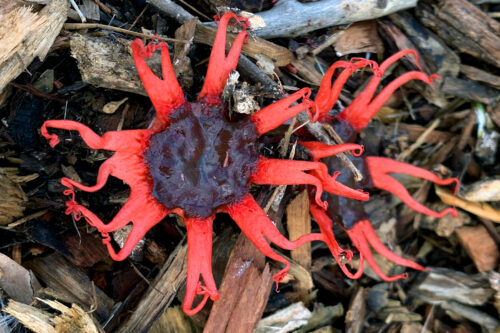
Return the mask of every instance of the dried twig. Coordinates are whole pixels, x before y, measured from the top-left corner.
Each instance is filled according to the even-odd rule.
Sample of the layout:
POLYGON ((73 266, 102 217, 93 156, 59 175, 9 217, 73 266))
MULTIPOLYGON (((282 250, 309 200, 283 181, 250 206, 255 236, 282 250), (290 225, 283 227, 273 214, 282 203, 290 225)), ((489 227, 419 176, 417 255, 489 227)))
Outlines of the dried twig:
POLYGON ((100 29, 109 30, 121 33, 143 38, 148 39, 156 39, 162 41, 168 41, 184 43, 190 43, 190 41, 158 36, 156 35, 150 35, 129 30, 117 27, 107 25, 95 23, 64 23, 64 29, 69 30, 92 29, 100 29))
POLYGON ((402 161, 406 160, 409 156, 425 142, 426 142, 428 136, 436 129, 440 122, 440 121, 439 117, 438 119, 434 120, 432 124, 423 132, 415 142, 398 156, 397 160, 402 161))
POLYGON ((6 229, 12 229, 20 225, 29 221, 37 218, 41 216, 42 216, 48 212, 48 209, 45 209, 38 212, 31 214, 20 219, 7 225, 6 229))

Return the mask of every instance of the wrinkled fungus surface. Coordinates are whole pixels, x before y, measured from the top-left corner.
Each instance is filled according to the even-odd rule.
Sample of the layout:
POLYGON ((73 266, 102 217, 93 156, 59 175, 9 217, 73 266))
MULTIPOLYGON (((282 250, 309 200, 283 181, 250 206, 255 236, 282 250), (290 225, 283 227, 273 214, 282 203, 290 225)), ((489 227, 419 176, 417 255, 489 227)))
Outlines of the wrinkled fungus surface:
POLYGON ((216 213, 227 213, 256 247, 267 256, 283 264, 283 268, 273 277, 277 284, 285 277, 290 267, 289 261, 273 250, 270 243, 290 251, 309 241, 325 241, 345 275, 355 279, 362 275, 364 259, 383 280, 392 281, 406 275, 386 276, 372 259, 371 248, 395 263, 420 270, 425 268, 393 253, 379 240, 365 215, 361 202, 369 199, 366 186, 391 192, 416 211, 436 217, 455 212, 451 207, 441 212, 435 212, 415 201, 405 188, 389 174, 403 173, 444 185, 458 182, 453 178, 444 180, 422 168, 380 157, 361 157, 363 147, 355 143, 357 133, 362 130, 394 91, 410 80, 419 80, 430 84, 435 77, 419 71, 404 73, 373 98, 385 70, 401 57, 415 53, 410 50, 401 51, 379 65, 372 61, 358 58, 334 63, 325 74, 315 99, 311 99, 311 89, 303 88, 241 120, 229 121, 221 95, 230 72, 236 68, 241 49, 247 37, 247 20, 227 12, 220 20, 209 62, 205 81, 196 101, 187 102, 175 76, 166 43, 150 43, 145 46, 140 39, 132 42, 132 55, 139 75, 156 111, 156 117, 149 128, 106 132, 101 137, 83 124, 69 120, 46 120, 40 131, 53 148, 60 139, 48 129, 77 130, 90 149, 104 149, 115 153, 100 166, 95 185, 87 186, 65 177, 61 181, 69 198, 65 211, 77 220, 83 218, 100 233, 112 259, 124 261, 149 230, 169 214, 176 214, 184 219, 187 231, 187 267, 186 290, 183 306, 184 313, 191 315, 201 310, 209 299, 217 300, 219 295, 212 273, 212 224, 216 213), (322 232, 307 234, 292 242, 283 236, 249 192, 251 184, 292 185, 307 185, 310 195, 310 211, 322 232), (258 154, 255 144, 258 137, 274 129, 304 110, 313 121, 333 122, 346 144, 328 145, 314 141, 299 141, 309 152, 312 160, 287 160, 266 158, 258 154), (75 189, 93 193, 103 188, 111 175, 130 185, 130 197, 110 222, 104 222, 89 209, 77 202, 75 189), (336 117, 328 115, 338 98, 343 85, 355 71, 370 66, 375 76, 353 102, 336 117), (341 248, 335 239, 332 227, 334 222, 339 224, 351 239, 360 256, 358 271, 352 274, 341 259, 351 262, 353 251, 341 248), (363 172, 369 183, 354 183, 349 171, 332 156, 349 150, 361 163, 363 172), (109 234, 131 223, 132 227, 123 246, 116 252, 109 234), (163 80, 152 72, 145 60, 161 49, 163 80), (242 27, 226 55, 226 27, 232 21, 242 27), (330 208, 322 195, 324 191, 329 193, 330 208))
POLYGON ((186 216, 206 218, 223 205, 229 205, 239 202, 249 191, 250 176, 254 173, 259 156, 255 144, 258 138, 254 124, 247 118, 237 121, 229 121, 222 104, 212 105, 199 102, 195 103, 185 103, 170 114, 170 125, 163 131, 152 135, 148 148, 145 154, 148 167, 153 180, 153 195, 166 207, 181 208, 186 216))

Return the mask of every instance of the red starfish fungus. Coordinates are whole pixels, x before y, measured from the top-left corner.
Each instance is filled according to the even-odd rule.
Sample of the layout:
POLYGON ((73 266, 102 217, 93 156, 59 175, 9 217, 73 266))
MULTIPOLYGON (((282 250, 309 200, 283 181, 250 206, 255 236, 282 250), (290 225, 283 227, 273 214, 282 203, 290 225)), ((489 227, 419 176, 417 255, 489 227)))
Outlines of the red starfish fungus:
POLYGON ((314 201, 317 207, 326 208, 326 203, 320 200, 323 190, 365 200, 369 197, 366 193, 351 189, 341 184, 328 174, 326 165, 317 161, 302 161, 269 159, 258 155, 255 143, 259 137, 305 109, 313 119, 314 104, 309 98, 311 92, 307 87, 260 110, 247 119, 229 121, 226 107, 220 97, 230 71, 235 69, 242 46, 246 38, 247 20, 228 13, 221 18, 209 62, 205 82, 196 102, 187 102, 172 70, 167 44, 163 43, 143 45, 139 39, 132 42, 132 54, 140 77, 156 111, 156 117, 150 128, 109 132, 100 136, 84 125, 70 120, 47 120, 42 127, 42 134, 53 148, 59 141, 56 134, 49 133, 48 128, 78 131, 90 148, 110 150, 116 153, 99 168, 96 185, 86 186, 64 177, 61 182, 67 189, 64 194, 71 195, 66 212, 78 219, 83 217, 100 232, 113 260, 124 260, 142 237, 168 214, 176 213, 185 219, 188 242, 188 268, 186 289, 183 310, 190 315, 199 311, 209 298, 216 300, 218 295, 211 268, 212 236, 212 220, 217 212, 224 212, 230 215, 254 244, 266 255, 285 264, 285 268, 273 277, 277 282, 281 281, 289 267, 288 261, 273 251, 267 241, 285 249, 293 249, 308 241, 326 239, 322 234, 309 234, 291 242, 282 235, 249 193, 250 184, 307 184, 316 187, 314 201), (76 202, 74 188, 93 193, 102 188, 110 175, 123 180, 131 187, 130 197, 111 222, 106 223, 85 207, 76 202), (108 234, 132 222, 132 229, 122 248, 116 253, 108 234), (232 18, 244 28, 236 37, 227 57, 225 51, 227 26, 232 18), (161 48, 163 80, 154 75, 144 60, 161 48), (195 295, 203 295, 202 301, 193 309, 195 295))
MULTIPOLYGON (((356 58, 350 62, 340 61, 332 65, 323 79, 315 101, 319 114, 320 121, 331 123, 345 142, 354 142, 359 132, 364 128, 396 89, 411 80, 418 80, 430 84, 438 75, 429 76, 421 71, 413 71, 405 73, 390 83, 373 99, 375 92, 387 68, 402 57, 411 54, 418 56, 414 50, 404 50, 390 57, 380 65, 374 62, 356 58), (364 90, 338 116, 332 117, 327 114, 338 99, 343 84, 356 69, 367 66, 372 68, 374 75, 364 90), (331 80, 336 69, 343 69, 333 84, 331 80)), ((363 258, 383 280, 392 281, 406 276, 405 274, 387 277, 378 266, 373 258, 370 247, 394 263, 423 271, 423 267, 392 252, 379 240, 365 214, 361 202, 350 200, 349 193, 343 193, 342 196, 328 196, 328 214, 311 200, 310 210, 320 228, 333 255, 346 275, 351 278, 359 278, 363 273, 363 258), (353 252, 342 249, 335 239, 332 227, 332 218, 344 229, 360 253, 360 264, 357 272, 353 275, 341 262, 339 257, 343 256, 350 262, 353 252)), ((441 217, 449 213, 456 216, 456 208, 448 208, 441 212, 435 212, 417 202, 399 182, 388 173, 401 173, 425 179, 440 185, 456 184, 455 193, 458 189, 458 178, 444 180, 424 169, 386 158, 370 156, 365 158, 357 157, 363 152, 363 147, 352 143, 331 146, 318 142, 300 142, 309 151, 310 155, 315 161, 349 150, 355 151, 353 161, 366 177, 362 184, 365 188, 373 187, 385 190, 397 196, 407 205, 418 212, 435 217, 441 217)), ((328 166, 335 171, 334 177, 341 178, 341 183, 354 185, 347 169, 336 159, 328 159, 328 166)), ((335 194, 325 184, 324 189, 335 194)))

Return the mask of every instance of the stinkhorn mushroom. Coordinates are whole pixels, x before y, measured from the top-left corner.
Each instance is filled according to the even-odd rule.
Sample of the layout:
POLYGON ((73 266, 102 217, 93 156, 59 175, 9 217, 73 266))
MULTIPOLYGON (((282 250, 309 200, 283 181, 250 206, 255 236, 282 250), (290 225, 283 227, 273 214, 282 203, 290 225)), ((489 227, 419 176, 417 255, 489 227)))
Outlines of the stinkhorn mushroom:
POLYGON ((257 248, 269 257, 286 265, 274 278, 277 283, 283 279, 290 266, 286 259, 273 251, 268 241, 284 249, 293 249, 306 242, 326 239, 322 233, 305 235, 291 242, 281 234, 249 192, 251 184, 311 185, 315 188, 314 201, 317 207, 326 209, 327 204, 320 199, 326 185, 333 193, 367 201, 368 193, 346 187, 328 175, 327 166, 322 162, 272 159, 261 156, 255 147, 259 136, 279 126, 288 119, 305 110, 313 121, 316 116, 316 104, 309 99, 311 92, 309 88, 303 88, 287 97, 259 110, 250 117, 231 121, 228 116, 228 109, 220 98, 229 73, 236 68, 242 46, 247 37, 247 20, 228 12, 220 20, 209 62, 204 84, 195 102, 187 102, 173 71, 167 45, 163 43, 149 43, 145 47, 140 39, 132 41, 132 53, 139 75, 156 111, 156 118, 148 129, 113 131, 98 135, 85 125, 71 120, 47 120, 40 130, 52 147, 59 143, 58 136, 48 129, 76 130, 91 149, 104 149, 115 153, 100 166, 95 186, 86 186, 68 178, 62 178, 61 183, 67 188, 63 193, 70 196, 65 214, 72 214, 76 221, 82 217, 100 232, 111 257, 115 260, 124 260, 148 231, 168 214, 176 214, 184 218, 187 229, 188 247, 187 281, 183 310, 190 315, 197 313, 209 299, 217 300, 219 296, 212 273, 211 263, 212 251, 212 223, 217 212, 227 212, 257 248), (75 188, 89 193, 102 189, 111 175, 130 185, 130 197, 110 223, 105 223, 95 214, 75 200, 75 188), (108 234, 130 224, 132 228, 122 248, 117 253, 108 234), (225 51, 227 26, 232 19, 243 26, 227 55, 225 51), (152 72, 144 60, 161 48, 162 66, 162 80, 152 72), (193 307, 195 295, 203 295, 201 302, 193 307))

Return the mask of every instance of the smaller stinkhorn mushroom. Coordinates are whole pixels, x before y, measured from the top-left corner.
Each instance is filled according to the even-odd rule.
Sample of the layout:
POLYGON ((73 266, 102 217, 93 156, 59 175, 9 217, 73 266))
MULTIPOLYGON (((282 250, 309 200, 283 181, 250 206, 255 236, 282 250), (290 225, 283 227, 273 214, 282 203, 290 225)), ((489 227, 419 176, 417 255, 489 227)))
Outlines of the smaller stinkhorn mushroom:
MULTIPOLYGON (((403 50, 390 57, 380 65, 372 61, 354 58, 351 62, 341 61, 334 63, 325 75, 315 101, 320 121, 330 123, 346 143, 332 146, 317 142, 300 142, 309 152, 314 162, 348 150, 352 151, 354 156, 352 160, 365 177, 362 183, 364 189, 375 188, 387 191, 397 196, 408 206, 418 212, 435 217, 441 217, 447 214, 457 215, 455 208, 448 208, 440 212, 435 212, 418 202, 411 196, 403 185, 389 174, 400 173, 428 180, 440 185, 449 185, 456 182, 455 193, 458 189, 458 178, 452 178, 443 180, 431 172, 421 168, 387 158, 374 156, 360 157, 364 147, 354 144, 358 134, 369 122, 396 89, 411 80, 419 80, 429 84, 439 76, 435 75, 429 76, 421 71, 413 71, 405 73, 390 83, 374 98, 375 92, 387 68, 406 55, 418 56, 414 50, 403 50), (348 78, 356 69, 370 66, 375 74, 364 90, 339 114, 333 117, 328 114, 336 102, 342 87, 348 78), (338 68, 343 70, 332 85, 333 74, 338 68)), ((333 255, 344 273, 351 278, 359 278, 363 273, 363 258, 383 280, 391 281, 407 276, 405 275, 389 276, 385 275, 374 260, 370 247, 380 254, 394 263, 423 271, 422 266, 399 256, 392 252, 379 240, 364 211, 362 203, 351 199, 364 200, 353 195, 355 185, 349 171, 336 158, 328 158, 327 163, 330 170, 334 170, 334 178, 348 188, 349 192, 342 192, 340 196, 328 196, 328 213, 311 200, 310 211, 320 228, 333 255), (352 252, 341 248, 335 238, 332 227, 332 220, 340 224, 360 253, 360 263, 357 273, 351 273, 342 262, 341 257, 351 262, 352 252)), ((326 183, 323 189, 334 194, 339 193, 329 189, 326 183)), ((332 184, 330 179, 327 183, 332 184)))

